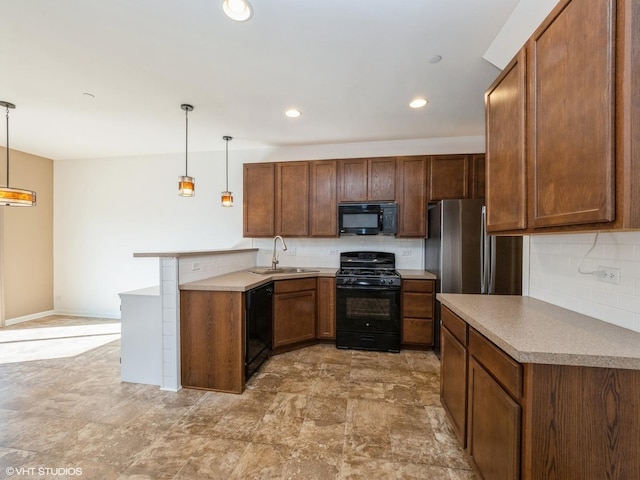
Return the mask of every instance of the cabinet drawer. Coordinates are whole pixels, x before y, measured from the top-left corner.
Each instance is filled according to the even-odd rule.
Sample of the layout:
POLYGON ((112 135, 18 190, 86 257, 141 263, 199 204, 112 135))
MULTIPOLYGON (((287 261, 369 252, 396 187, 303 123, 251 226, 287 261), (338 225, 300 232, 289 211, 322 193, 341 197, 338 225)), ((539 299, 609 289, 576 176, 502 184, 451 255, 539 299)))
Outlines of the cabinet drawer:
POLYGON ((402 296, 402 305, 403 317, 426 318, 433 318, 433 295, 429 294, 405 292, 402 296))
POLYGON ((429 319, 404 318, 402 321, 402 343, 406 344, 433 345, 433 321, 429 319))
POLYGON ((307 278, 305 279, 279 280, 275 282, 274 291, 275 294, 293 292, 307 290, 316 290, 316 278, 307 278))
POLYGON ((442 305, 441 312, 441 317, 442 325, 447 328, 452 335, 464 346, 468 346, 467 323, 465 322, 452 312, 446 307, 442 305))
POLYGON ((403 291, 407 292, 426 293, 432 293, 434 288, 434 282, 430 280, 403 280, 402 285, 403 291))
POLYGON ((490 372, 501 385, 512 395, 517 399, 521 398, 522 392, 522 366, 472 328, 469 328, 469 353, 490 372))

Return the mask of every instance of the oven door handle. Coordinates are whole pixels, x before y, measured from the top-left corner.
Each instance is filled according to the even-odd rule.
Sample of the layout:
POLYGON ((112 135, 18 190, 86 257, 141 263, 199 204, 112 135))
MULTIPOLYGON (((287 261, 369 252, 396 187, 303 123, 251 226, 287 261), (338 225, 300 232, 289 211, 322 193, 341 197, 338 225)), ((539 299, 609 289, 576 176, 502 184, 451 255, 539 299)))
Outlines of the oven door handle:
POLYGON ((393 286, 387 285, 379 286, 373 286, 351 285, 338 285, 335 287, 339 290, 343 289, 344 290, 350 290, 373 291, 388 291, 386 292, 400 291, 400 286, 393 286))

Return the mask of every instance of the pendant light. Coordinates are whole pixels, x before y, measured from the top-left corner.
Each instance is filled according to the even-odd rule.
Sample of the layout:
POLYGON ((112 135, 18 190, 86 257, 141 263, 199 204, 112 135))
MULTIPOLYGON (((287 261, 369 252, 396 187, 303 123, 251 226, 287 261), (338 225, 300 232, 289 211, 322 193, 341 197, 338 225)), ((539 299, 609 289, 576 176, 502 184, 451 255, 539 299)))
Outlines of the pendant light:
POLYGON ((6 107, 6 187, 0 187, 0 206, 36 206, 36 192, 27 190, 14 188, 10 188, 9 177, 9 157, 10 153, 9 140, 9 109, 15 109, 15 105, 5 101, 0 101, 0 106, 6 107))
POLYGON ((221 193, 221 205, 224 207, 233 207, 233 199, 232 192, 229 191, 228 184, 228 146, 229 142, 233 138, 230 136, 223 136, 223 138, 226 142, 226 169, 225 167, 226 175, 226 190, 221 193))
POLYGON ((194 107, 188 104, 182 104, 181 109, 185 111, 185 176, 179 176, 179 182, 178 186, 179 190, 179 195, 185 197, 191 197, 195 195, 195 178, 188 176, 188 112, 193 111, 194 107))

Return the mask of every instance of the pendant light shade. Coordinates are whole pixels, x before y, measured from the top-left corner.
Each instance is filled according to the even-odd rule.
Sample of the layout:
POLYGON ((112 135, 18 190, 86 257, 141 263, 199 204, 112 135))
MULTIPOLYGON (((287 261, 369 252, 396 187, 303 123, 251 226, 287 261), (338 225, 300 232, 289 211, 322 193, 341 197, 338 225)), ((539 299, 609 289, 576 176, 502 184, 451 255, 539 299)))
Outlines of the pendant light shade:
POLYGON ((221 193, 221 205, 224 207, 233 207, 233 197, 232 192, 229 191, 228 184, 228 144, 231 139, 232 141, 232 136, 223 136, 223 138, 226 142, 226 164, 225 168, 226 174, 226 190, 221 193))
POLYGON ((10 157, 9 136, 9 109, 14 109, 15 105, 5 101, 0 101, 0 105, 6 108, 6 187, 0 187, 0 206, 36 206, 36 193, 32 191, 10 187, 9 178, 10 169, 9 168, 10 157))
POLYGON ((181 109, 185 111, 185 176, 179 176, 179 184, 178 182, 179 195, 185 197, 191 197, 195 195, 195 178, 188 176, 188 112, 193 111, 194 107, 188 104, 182 104, 181 109))

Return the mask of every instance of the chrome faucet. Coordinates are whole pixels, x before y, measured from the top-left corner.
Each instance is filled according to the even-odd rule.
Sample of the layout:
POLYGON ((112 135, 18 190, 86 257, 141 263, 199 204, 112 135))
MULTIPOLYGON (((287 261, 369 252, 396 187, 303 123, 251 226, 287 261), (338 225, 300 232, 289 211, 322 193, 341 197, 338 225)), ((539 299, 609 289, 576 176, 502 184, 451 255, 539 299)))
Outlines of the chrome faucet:
POLYGON ((272 269, 275 270, 279 261, 277 256, 276 247, 277 240, 280 239, 280 240, 282 244, 282 251, 286 251, 287 247, 285 242, 283 238, 279 235, 274 238, 273 252, 272 259, 272 269))

